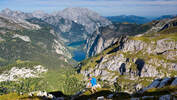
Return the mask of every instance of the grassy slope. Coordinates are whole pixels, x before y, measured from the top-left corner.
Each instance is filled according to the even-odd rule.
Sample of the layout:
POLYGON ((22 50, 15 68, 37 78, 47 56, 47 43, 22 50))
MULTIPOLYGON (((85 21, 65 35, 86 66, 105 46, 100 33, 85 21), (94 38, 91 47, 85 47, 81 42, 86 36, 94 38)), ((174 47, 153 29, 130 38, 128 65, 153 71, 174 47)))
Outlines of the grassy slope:
POLYGON ((27 92, 39 90, 44 90, 49 92, 52 91, 61 91, 64 93, 68 94, 72 94, 80 90, 82 86, 80 79, 81 80, 82 80, 82 76, 76 74, 70 63, 74 62, 73 61, 61 55, 56 54, 52 48, 53 41, 54 39, 58 40, 55 36, 50 33, 50 26, 45 24, 42 24, 42 29, 38 30, 28 30, 24 29, 16 30, 17 31, 6 29, 9 31, 5 34, 0 34, 0 38, 1 37, 6 40, 5 41, 1 41, 0 44, 0 52, 4 52, 0 54, 0 73, 1 73, 6 70, 8 70, 15 66, 18 67, 32 67, 35 65, 42 65, 48 69, 50 70, 42 76, 44 76, 40 78, 24 79, 18 81, 20 82, 1 82, 0 85, 0 94, 3 94, 3 91, 1 91, 1 87, 7 88, 8 89, 4 92, 6 93, 10 93, 16 91, 17 93, 22 92, 26 93, 27 92), (26 42, 18 38, 13 38, 13 34, 19 34, 21 35, 30 37, 31 41, 32 42, 26 42), (64 61, 65 58, 68 59, 68 63, 64 61), (72 84, 66 84, 66 82, 70 83, 72 84))
MULTIPOLYGON (((0 95, 3 94, 14 92, 21 93, 19 92, 26 93, 34 91, 45 91, 49 92, 54 91, 61 91, 66 94, 69 95, 76 93, 78 91, 82 90, 83 86, 84 88, 82 81, 82 75, 77 74, 74 68, 65 66, 66 67, 60 68, 48 69, 50 70, 46 73, 41 74, 42 77, 38 78, 34 78, 20 79, 20 80, 16 82, 12 81, 0 82, 0 95)), ((4 68, 2 68, 1 67, 0 72, 6 70, 10 69, 11 67, 16 66, 21 68, 21 67, 25 68, 24 67, 28 68, 35 66, 33 65, 38 65, 38 63, 25 62, 23 63, 10 65, 4 68)))
POLYGON ((50 32, 49 34, 49 29, 43 28, 45 29, 37 30, 29 30, 13 31, 4 35, 2 34, 0 34, 0 36, 6 40, 6 41, 0 43, 0 52, 4 52, 0 54, 1 59, 2 59, 0 63, 1 67, 3 65, 7 65, 8 63, 12 63, 19 59, 22 60, 26 60, 38 62, 46 64, 48 67, 52 67, 52 66, 56 67, 61 64, 66 65, 66 63, 63 63, 63 59, 60 59, 61 55, 59 55, 53 52, 52 45, 54 39, 56 39, 50 32), (32 41, 30 42, 26 42, 18 38, 12 38, 14 33, 17 33, 21 35, 24 35, 29 36, 32 41), (61 63, 56 63, 56 62, 60 62, 61 63), (44 59, 41 59, 42 58, 44 59))
POLYGON ((27 94, 21 95, 19 95, 15 93, 12 93, 8 94, 0 96, 0 100, 48 100, 46 99, 45 99, 41 97, 28 97, 28 95, 27 94))

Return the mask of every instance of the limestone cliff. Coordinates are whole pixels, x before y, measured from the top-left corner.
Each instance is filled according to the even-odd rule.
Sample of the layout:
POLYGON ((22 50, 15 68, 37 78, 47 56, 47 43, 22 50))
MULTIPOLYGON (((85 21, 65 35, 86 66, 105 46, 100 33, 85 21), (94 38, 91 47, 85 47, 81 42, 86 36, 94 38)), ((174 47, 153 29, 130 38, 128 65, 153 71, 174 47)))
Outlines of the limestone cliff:
POLYGON ((145 86, 153 80, 153 79, 158 78, 173 76, 177 76, 177 41, 176 36, 177 38, 176 24, 175 24, 177 20, 173 19, 168 24, 171 27, 166 27, 167 24, 165 24, 164 27, 157 32, 152 33, 148 33, 136 36, 125 36, 118 39, 117 38, 118 41, 111 45, 106 49, 104 51, 89 59, 84 61, 79 65, 80 69, 80 73, 82 73, 85 77, 89 75, 95 76, 101 80, 109 81, 109 83, 111 83, 118 82, 124 90, 125 91, 131 92, 136 90, 136 88, 145 86))
POLYGON ((97 28, 97 29, 93 35, 89 37, 88 36, 87 43, 87 47, 86 45, 87 51, 87 55, 90 56, 88 57, 93 56, 99 53, 111 45, 117 42, 121 37, 122 36, 130 35, 129 36, 145 33, 143 32, 145 32, 151 28, 153 26, 149 24, 140 25, 136 24, 124 23, 115 23, 104 27, 97 28))
MULTIPOLYGON (((177 25, 176 22, 177 18, 173 18, 171 19, 165 19, 158 21, 153 21, 149 23, 140 25, 135 24, 123 23, 115 23, 111 25, 105 26, 107 27, 102 27, 98 28, 92 36, 88 37, 87 42, 87 47, 86 45, 87 51, 87 55, 90 56, 88 57, 93 56, 99 53, 105 49, 109 46, 115 43, 122 35, 124 36, 126 35, 131 36, 135 35, 148 34, 158 32, 166 29, 167 28, 172 27, 177 25)), ((170 30, 173 30, 175 32, 176 29, 174 28, 170 30)))

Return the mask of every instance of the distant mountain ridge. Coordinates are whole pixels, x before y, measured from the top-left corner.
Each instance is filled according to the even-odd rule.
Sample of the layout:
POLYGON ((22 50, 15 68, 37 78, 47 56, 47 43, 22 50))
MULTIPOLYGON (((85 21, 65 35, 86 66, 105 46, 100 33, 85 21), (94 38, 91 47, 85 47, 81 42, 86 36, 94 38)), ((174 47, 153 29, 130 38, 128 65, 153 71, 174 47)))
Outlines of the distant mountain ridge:
POLYGON ((168 18, 173 18, 177 16, 177 14, 175 15, 163 15, 157 18, 156 19, 156 20, 160 20, 168 18))
POLYGON ((132 15, 121 15, 119 16, 111 16, 105 17, 108 19, 113 22, 121 22, 119 23, 125 22, 132 23, 143 24, 151 21, 151 20, 145 17, 143 17, 132 15))
POLYGON ((126 15, 112 16, 107 16, 106 18, 113 22, 117 22, 121 23, 126 22, 130 23, 143 24, 150 22, 153 20, 160 20, 168 18, 175 18, 173 17, 177 16, 177 14, 175 15, 164 15, 157 17, 150 18, 146 17, 144 17, 133 15, 126 15))

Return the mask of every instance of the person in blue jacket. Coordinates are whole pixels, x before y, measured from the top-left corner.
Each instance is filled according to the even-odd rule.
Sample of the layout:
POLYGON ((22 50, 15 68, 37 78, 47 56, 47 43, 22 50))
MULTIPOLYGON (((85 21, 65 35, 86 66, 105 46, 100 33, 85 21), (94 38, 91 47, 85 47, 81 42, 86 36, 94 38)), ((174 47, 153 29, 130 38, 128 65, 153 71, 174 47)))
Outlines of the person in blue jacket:
POLYGON ((89 82, 91 86, 91 90, 92 92, 96 92, 96 88, 97 82, 96 78, 92 77, 90 77, 89 80, 89 82))

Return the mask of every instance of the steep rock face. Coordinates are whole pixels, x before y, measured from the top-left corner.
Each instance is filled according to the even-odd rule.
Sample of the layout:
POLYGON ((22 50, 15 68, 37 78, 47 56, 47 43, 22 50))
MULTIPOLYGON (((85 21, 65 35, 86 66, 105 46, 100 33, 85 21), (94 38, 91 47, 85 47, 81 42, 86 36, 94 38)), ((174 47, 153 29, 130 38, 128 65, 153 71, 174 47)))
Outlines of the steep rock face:
POLYGON ((56 40, 54 40, 53 45, 53 49, 55 49, 56 53, 59 54, 66 56, 69 58, 71 58, 72 57, 68 50, 63 44, 56 40))
MULTIPOLYGON (((165 19, 158 21, 154 21, 146 24, 140 25, 124 23, 118 23, 106 26, 107 27, 101 27, 95 31, 95 33, 87 39, 87 47, 86 45, 87 50, 87 54, 89 57, 95 55, 99 53, 109 46, 115 43, 121 36, 122 35, 128 35, 132 36, 133 35, 137 35, 141 36, 141 34, 148 34, 155 33, 161 31, 162 31, 168 28, 177 26, 176 22, 177 18, 173 18, 171 19, 165 19)), ((171 32, 176 32, 176 28, 172 28, 174 29, 171 29, 171 32)), ((167 31, 166 31, 166 33, 171 33, 167 31)))
POLYGON ((177 63, 176 59, 177 55, 177 43, 176 39, 177 35, 176 26, 172 26, 155 33, 142 34, 142 35, 126 37, 122 37, 114 44, 110 46, 102 52, 99 54, 95 56, 90 59, 81 62, 79 71, 86 77, 89 75, 95 76, 102 80, 108 81, 111 83, 118 82, 124 89, 124 91, 131 92, 135 91, 134 90, 131 86, 136 88, 140 86, 140 87, 144 87, 145 86, 153 80, 151 79, 157 78, 168 77, 177 75, 177 63), (136 79, 136 82, 132 81, 136 79))
POLYGON ((122 36, 129 35, 133 35, 140 34, 146 31, 151 28, 151 25, 141 25, 125 23, 117 23, 103 27, 97 28, 97 29, 93 35, 87 39, 87 44, 86 49, 87 47, 87 53, 89 57, 92 56, 93 56, 99 53, 105 49, 109 46, 113 44, 119 40, 120 40, 122 36))
POLYGON ((64 43, 65 42, 66 43, 70 43, 78 41, 82 41, 86 39, 88 32, 86 32, 85 27, 83 25, 75 23, 75 22, 71 20, 65 19, 59 16, 50 16, 48 17, 43 17, 42 20, 47 23, 51 25, 51 26, 58 35, 60 37, 65 39, 64 43), (75 37, 74 39, 72 38, 75 37))
POLYGON ((66 19, 68 19, 74 21, 74 22, 82 25, 86 27, 87 32, 91 34, 95 31, 96 27, 103 26, 111 24, 111 22, 105 18, 100 16, 99 14, 86 8, 67 8, 62 11, 57 13, 56 14, 60 16, 61 16, 66 19))
MULTIPOLYGON (((121 74, 134 74, 134 76, 138 75, 142 77, 162 77, 169 76, 173 73, 168 72, 169 71, 171 70, 172 71, 177 70, 177 63, 175 62, 167 62, 166 59, 171 60, 175 60, 177 55, 177 50, 176 52, 177 45, 176 41, 169 39, 166 41, 168 39, 163 39, 159 40, 155 43, 147 43, 140 40, 126 40, 121 50, 115 54, 113 55, 107 55, 103 57, 102 58, 101 62, 91 71, 88 72, 93 72, 95 76, 102 75, 100 76, 104 76, 105 72, 101 69, 107 69, 111 71, 121 72, 119 73, 121 74), (136 64, 138 69, 132 69, 131 67, 133 63, 136 64), (124 67, 125 67, 125 71, 123 71, 119 68, 124 67), (164 69, 168 69, 168 71, 166 73, 164 69), (163 70, 159 68, 163 68, 164 70, 164 72, 161 71, 163 70), (158 56, 161 57, 163 58, 158 58, 158 56), (134 57, 130 56, 133 55, 134 55, 134 57), (168 54, 173 53, 170 55, 168 54), (150 58, 147 57, 151 56, 150 57, 150 58)), ((86 73, 84 72, 80 72, 84 74, 86 73)))

